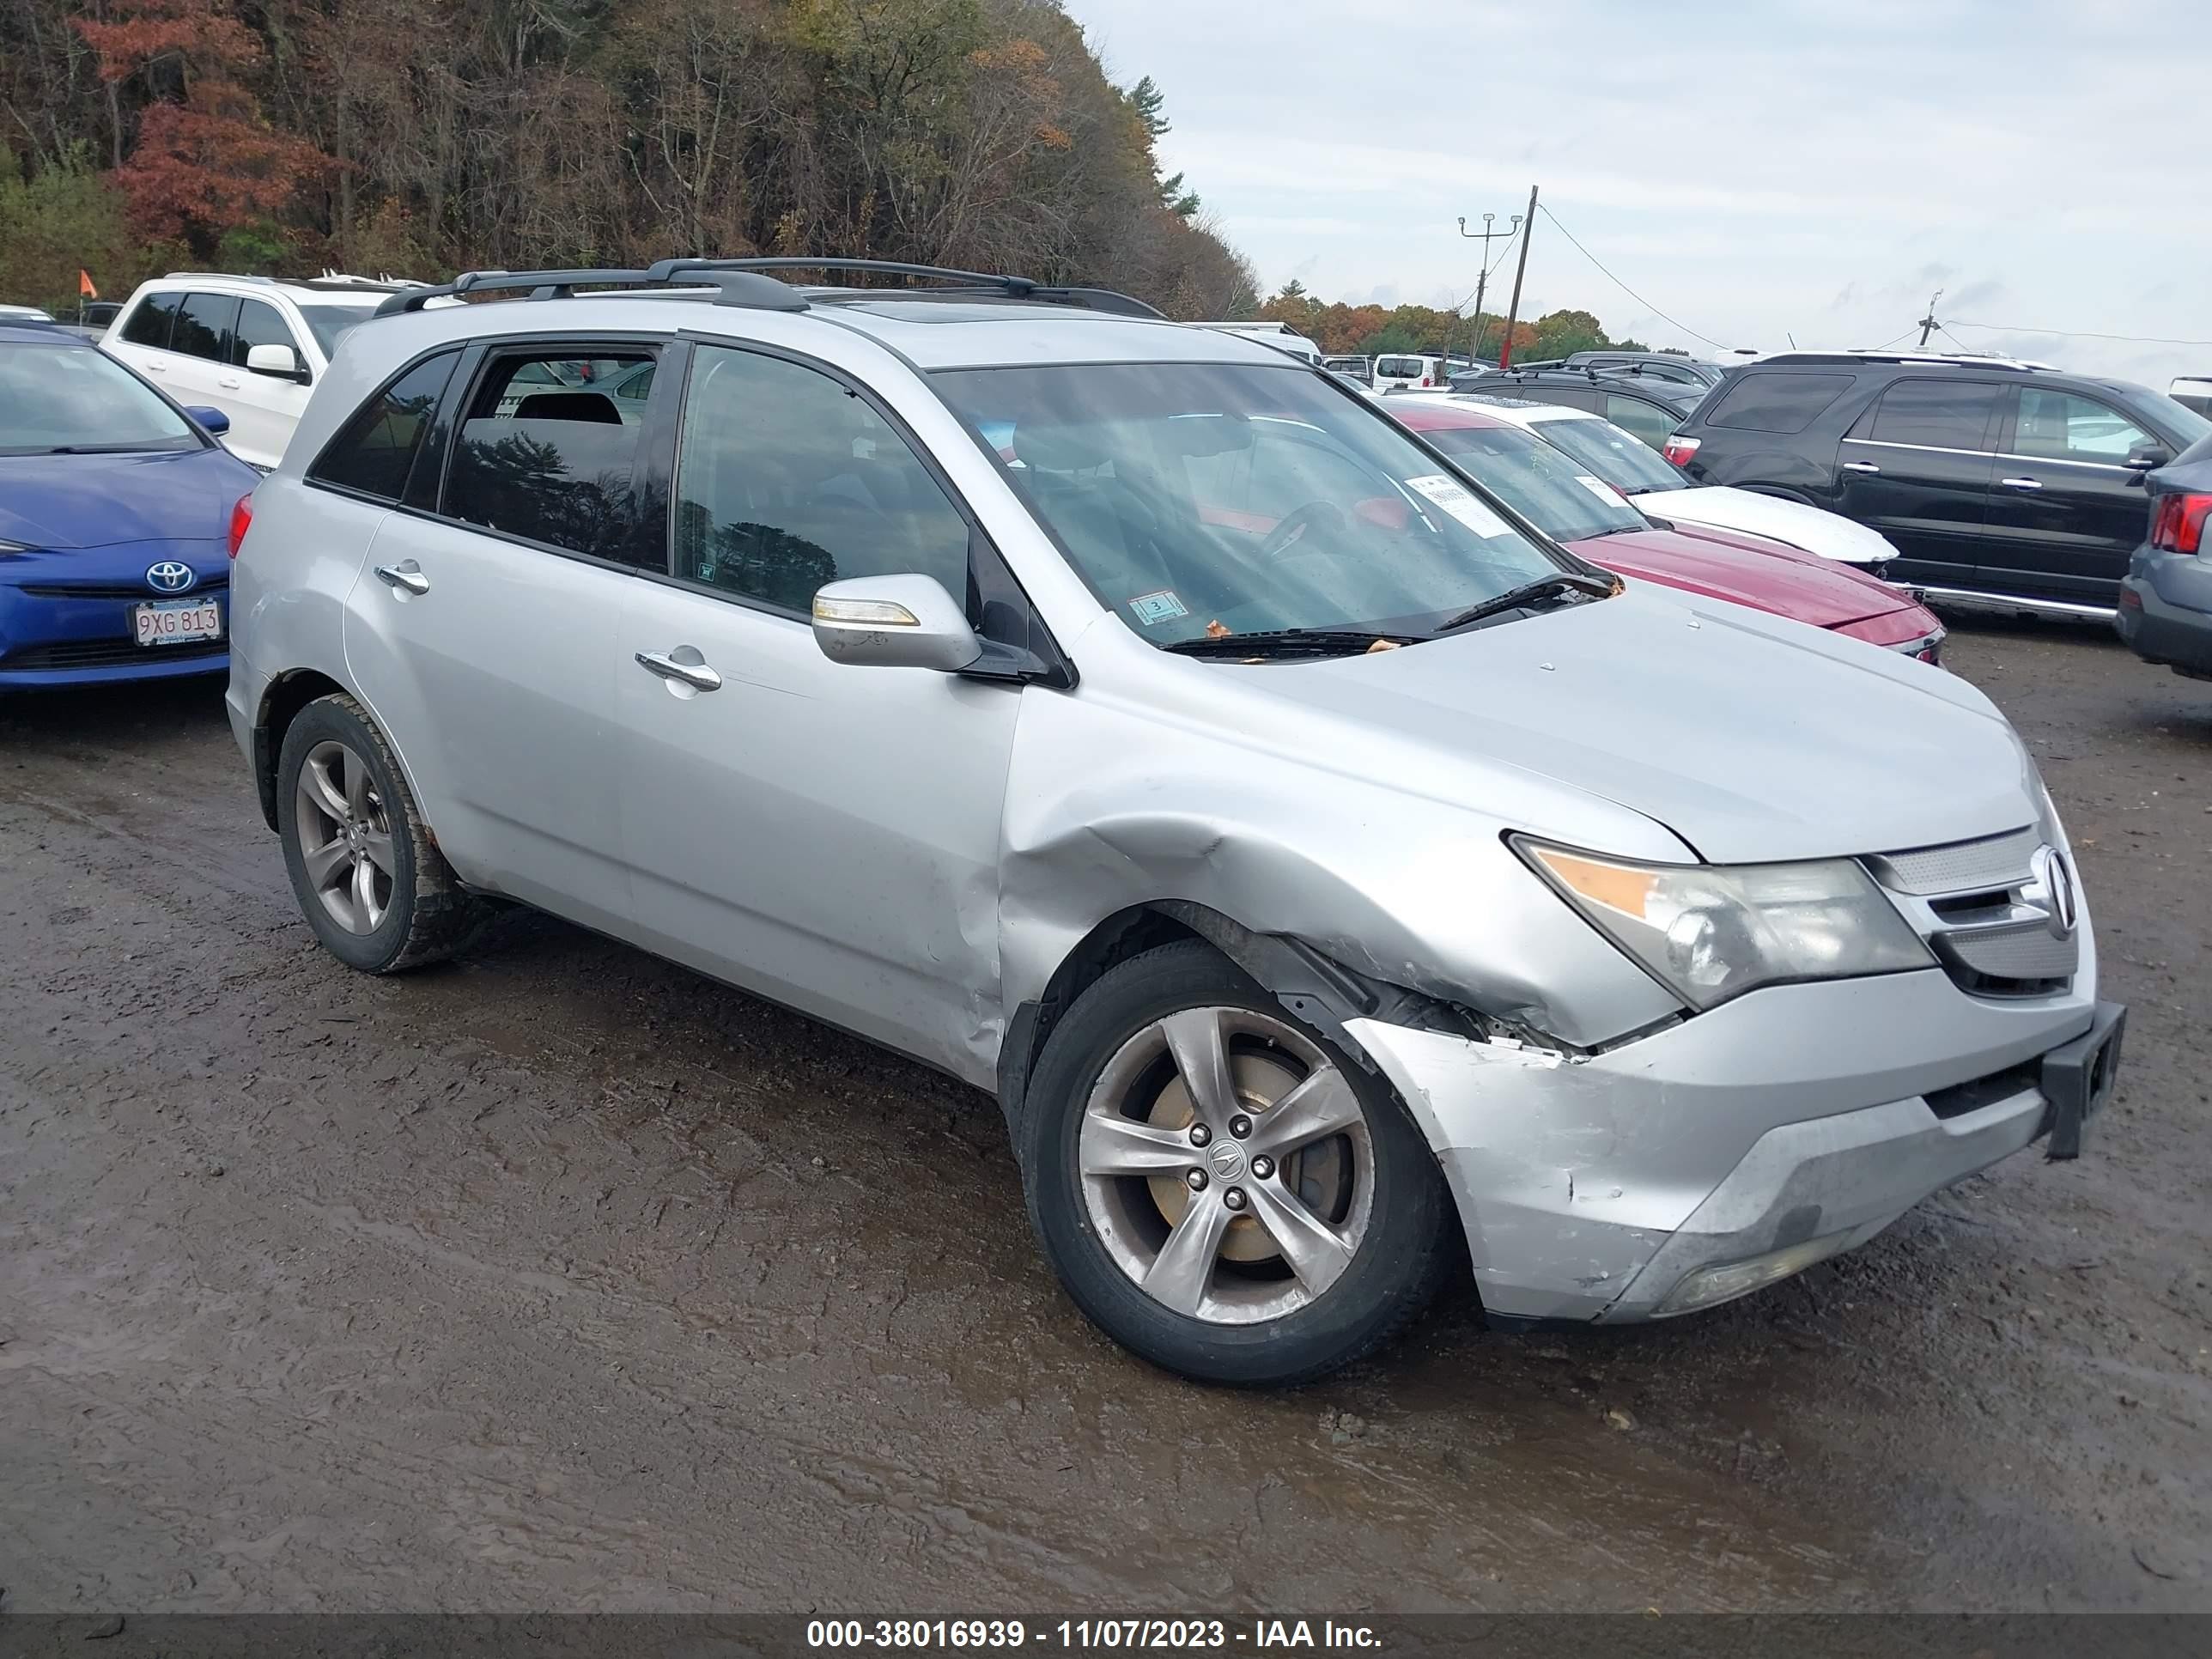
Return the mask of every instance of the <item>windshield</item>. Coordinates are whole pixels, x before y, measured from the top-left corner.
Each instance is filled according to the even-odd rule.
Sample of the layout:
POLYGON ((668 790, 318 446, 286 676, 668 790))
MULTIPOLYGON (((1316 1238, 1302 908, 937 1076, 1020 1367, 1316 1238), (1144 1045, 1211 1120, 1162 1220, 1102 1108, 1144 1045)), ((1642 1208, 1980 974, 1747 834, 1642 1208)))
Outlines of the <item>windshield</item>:
POLYGON ((947 402, 982 436, 1094 593, 1140 636, 1162 647, 1208 636, 1296 629, 1425 633, 1465 608, 1566 567, 1424 453, 1397 424, 1319 376, 1295 369, 1181 363, 956 369, 933 377, 947 402))
POLYGON ((374 305, 342 305, 295 300, 326 361, 334 356, 339 337, 349 329, 374 314, 374 305))
POLYGON ((43 454, 79 450, 120 451, 196 449, 200 442, 185 418, 148 386, 98 349, 85 346, 0 345, 0 454, 43 454))
POLYGON ((1575 459, 1531 434, 1511 427, 1464 427, 1427 430, 1422 434, 1515 510, 1556 539, 1568 541, 1650 527, 1649 522, 1608 483, 1590 474, 1575 459))
POLYGON ((1565 418, 1541 421, 1534 428, 1536 434, 1580 462, 1584 469, 1627 495, 1677 489, 1688 487, 1683 476, 1645 444, 1620 427, 1601 419, 1565 418))

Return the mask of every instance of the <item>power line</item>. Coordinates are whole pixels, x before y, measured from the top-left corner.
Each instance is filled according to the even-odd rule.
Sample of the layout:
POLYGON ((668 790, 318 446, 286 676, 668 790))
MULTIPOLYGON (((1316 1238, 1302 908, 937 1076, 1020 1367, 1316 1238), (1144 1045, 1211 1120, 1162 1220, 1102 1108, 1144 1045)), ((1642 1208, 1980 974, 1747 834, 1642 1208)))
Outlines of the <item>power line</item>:
POLYGON ((2174 338, 2160 337, 2140 337, 2085 331, 2060 331, 2012 325, 1989 325, 1951 319, 1951 325, 1972 327, 1993 331, 2045 335, 2058 337, 2081 337, 2130 343, 2212 347, 2212 340, 2174 338))
POLYGON ((1652 314, 1657 315, 1677 329, 1720 349, 1728 349, 1723 343, 1672 318, 1629 287, 1600 261, 1559 221, 1547 204, 1540 204, 1542 212, 1579 252, 1609 280, 1652 314))

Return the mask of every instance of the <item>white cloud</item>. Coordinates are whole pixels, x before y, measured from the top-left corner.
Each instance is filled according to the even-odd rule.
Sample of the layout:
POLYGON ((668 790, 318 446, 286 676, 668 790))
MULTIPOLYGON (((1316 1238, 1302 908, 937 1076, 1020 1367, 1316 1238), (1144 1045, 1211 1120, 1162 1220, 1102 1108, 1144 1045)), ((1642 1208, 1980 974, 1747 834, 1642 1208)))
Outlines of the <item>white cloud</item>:
MULTIPOLYGON (((1650 314, 1654 305, 1731 344, 1869 344, 1908 331, 1937 288, 1956 319, 2212 340, 2212 218, 2185 201, 2201 146, 2202 89, 2212 68, 2199 0, 2132 0, 2119 28, 2106 8, 2064 0, 1711 0, 1692 10, 1632 0, 1553 0, 1540 8, 1496 0, 1275 0, 1264 10, 1177 0, 1066 0, 1124 84, 1148 72, 1162 85, 1174 129, 1161 148, 1272 285, 1294 274, 1316 294, 1352 300, 1472 294, 1479 246, 1458 236, 1457 216, 1522 212, 1532 181, 1549 210, 1644 301, 1631 299, 1541 217, 1531 245, 1524 316, 1568 305, 1594 310, 1615 332, 1695 347, 1699 341, 1650 314)), ((2212 349, 2023 335, 2036 356, 2153 382, 2212 363, 2212 349)), ((1491 282, 1502 306, 1510 262, 1491 282)))

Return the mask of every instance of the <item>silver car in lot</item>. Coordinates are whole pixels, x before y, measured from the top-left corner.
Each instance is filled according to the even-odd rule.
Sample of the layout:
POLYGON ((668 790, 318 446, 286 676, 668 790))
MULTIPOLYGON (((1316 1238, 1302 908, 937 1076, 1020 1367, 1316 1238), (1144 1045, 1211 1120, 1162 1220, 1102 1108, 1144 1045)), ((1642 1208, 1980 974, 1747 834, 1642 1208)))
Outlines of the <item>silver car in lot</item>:
POLYGON ((309 926, 342 962, 380 974, 459 948, 493 896, 544 908, 921 1059, 997 1096, 1041 1245, 1077 1304, 1129 1348, 1193 1377, 1258 1385, 1318 1376, 1389 1338, 1462 1260, 1493 1322, 1632 1321, 1717 1304, 1869 1238, 1928 1194, 2039 1139, 2066 1157, 2112 1085, 2124 1011, 2098 1000, 2095 947, 2063 828, 2027 751, 1988 699, 1958 678, 1803 625, 1610 577, 1548 540, 1362 396, 1259 343, 1160 322, 1123 297, 956 274, 932 289, 793 288, 748 262, 672 262, 643 272, 487 274, 392 301, 349 335, 282 461, 240 514, 229 714, 309 926), (548 364, 583 360, 650 385, 634 419, 587 385, 514 397, 548 364))

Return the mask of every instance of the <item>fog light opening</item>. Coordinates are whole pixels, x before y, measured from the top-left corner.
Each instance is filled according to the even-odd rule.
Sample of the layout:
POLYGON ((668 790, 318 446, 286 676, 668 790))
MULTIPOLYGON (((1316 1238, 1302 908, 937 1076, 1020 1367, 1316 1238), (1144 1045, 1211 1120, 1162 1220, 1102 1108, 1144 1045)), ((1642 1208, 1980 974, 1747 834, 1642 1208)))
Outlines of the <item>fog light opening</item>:
POLYGON ((1844 1231, 1738 1261, 1709 1265, 1684 1275, 1654 1310, 1653 1317, 1664 1317, 1711 1307, 1735 1299, 1802 1272, 1841 1250, 1850 1235, 1844 1231))

